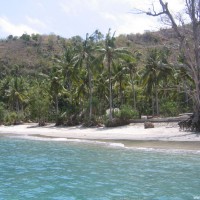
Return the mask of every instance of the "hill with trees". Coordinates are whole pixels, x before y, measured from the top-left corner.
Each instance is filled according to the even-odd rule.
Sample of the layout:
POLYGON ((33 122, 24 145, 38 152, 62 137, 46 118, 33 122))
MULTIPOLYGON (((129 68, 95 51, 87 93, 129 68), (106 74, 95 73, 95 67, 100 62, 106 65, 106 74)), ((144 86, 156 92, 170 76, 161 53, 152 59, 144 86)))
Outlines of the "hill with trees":
POLYGON ((184 61, 179 53, 176 36, 172 29, 164 29, 157 32, 147 32, 140 34, 121 35, 117 37, 109 30, 105 36, 97 30, 92 35, 86 34, 85 38, 77 36, 67 39, 53 34, 49 35, 32 35, 24 34, 20 37, 10 35, 5 39, 0 41, 0 122, 6 124, 20 123, 22 121, 35 121, 42 125, 46 122, 54 122, 58 125, 62 124, 67 125, 83 124, 89 126, 105 123, 108 127, 127 123, 130 118, 137 118, 142 115, 161 116, 175 116, 183 112, 192 112, 192 101, 187 92, 195 86, 192 80, 187 74, 182 66, 184 61))

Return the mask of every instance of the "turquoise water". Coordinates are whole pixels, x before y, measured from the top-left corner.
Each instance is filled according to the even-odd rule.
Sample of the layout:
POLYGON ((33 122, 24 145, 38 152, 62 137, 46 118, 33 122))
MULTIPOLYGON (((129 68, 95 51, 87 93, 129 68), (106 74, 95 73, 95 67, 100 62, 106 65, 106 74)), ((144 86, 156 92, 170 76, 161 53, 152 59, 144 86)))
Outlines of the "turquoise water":
POLYGON ((200 154, 182 152, 176 153, 168 153, 152 151, 150 152, 143 150, 134 150, 122 148, 114 148, 98 145, 53 141, 37 141, 0 137, 0 200, 36 199, 47 200, 45 199, 56 200, 80 200, 84 199, 93 200, 181 200, 200 199, 200 154))

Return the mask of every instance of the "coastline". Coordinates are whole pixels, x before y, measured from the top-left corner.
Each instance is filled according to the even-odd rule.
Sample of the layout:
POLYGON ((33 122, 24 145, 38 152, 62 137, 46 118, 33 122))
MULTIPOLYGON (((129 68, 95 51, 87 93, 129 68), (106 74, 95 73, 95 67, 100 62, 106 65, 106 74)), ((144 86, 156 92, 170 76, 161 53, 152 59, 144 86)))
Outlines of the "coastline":
POLYGON ((192 132, 179 131, 178 123, 170 123, 155 123, 155 128, 148 129, 144 129, 144 125, 135 123, 130 124, 130 125, 112 128, 99 127, 97 128, 84 128, 80 126, 68 127, 55 127, 53 123, 43 127, 40 127, 35 123, 11 126, 0 126, 0 136, 9 136, 29 138, 44 138, 54 139, 58 141, 65 140, 85 140, 105 142, 120 144, 122 144, 127 147, 144 148, 169 149, 199 150, 200 150, 200 134, 190 133, 192 132))

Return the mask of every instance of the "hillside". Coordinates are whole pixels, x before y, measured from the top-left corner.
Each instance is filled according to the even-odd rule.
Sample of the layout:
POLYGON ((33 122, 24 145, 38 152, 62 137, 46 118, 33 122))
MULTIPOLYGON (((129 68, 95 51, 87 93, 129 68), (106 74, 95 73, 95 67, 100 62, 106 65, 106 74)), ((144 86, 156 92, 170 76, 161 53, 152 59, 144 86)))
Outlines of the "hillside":
MULTIPOLYGON (((66 46, 70 43, 74 42, 77 39, 79 43, 82 39, 78 36, 68 39, 63 38, 59 36, 53 35, 30 35, 24 34, 20 37, 8 36, 6 40, 0 40, 0 63, 1 75, 4 71, 8 72, 13 66, 17 65, 24 69, 24 73, 34 74, 34 73, 45 70, 46 71, 52 62, 52 58, 56 56, 61 56, 64 52, 66 46)), ((116 42, 117 46, 122 47, 128 47, 132 52, 139 51, 145 56, 147 49, 151 48, 160 47, 166 46, 172 48, 175 43, 175 37, 173 31, 169 29, 165 30, 161 30, 157 32, 147 32, 143 34, 137 34, 121 35, 116 38, 116 42)))
POLYGON ((5 40, 1 40, 0 43, 0 63, 1 71, 7 70, 8 72, 13 66, 17 65, 25 69, 29 73, 33 73, 38 70, 44 70, 42 69, 49 65, 48 64, 52 57, 56 56, 57 55, 62 55, 63 51, 64 51, 62 43, 64 39, 60 38, 59 36, 51 35, 34 35, 30 36, 25 34, 19 38, 10 36, 5 40))

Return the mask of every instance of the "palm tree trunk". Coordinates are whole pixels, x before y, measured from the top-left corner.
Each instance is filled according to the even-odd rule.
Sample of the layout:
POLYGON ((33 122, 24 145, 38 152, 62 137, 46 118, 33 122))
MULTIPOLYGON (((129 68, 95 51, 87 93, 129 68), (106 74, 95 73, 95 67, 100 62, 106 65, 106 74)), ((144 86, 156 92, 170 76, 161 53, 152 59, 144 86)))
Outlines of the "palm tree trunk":
POLYGON ((158 95, 157 84, 155 87, 155 93, 156 97, 155 95, 156 105, 156 114, 159 115, 159 102, 158 95))
POLYGON ((152 115, 154 116, 155 115, 154 106, 154 97, 152 93, 152 115))
POLYGON ((110 64, 111 66, 110 58, 108 58, 108 63, 109 77, 109 110, 110 108, 109 118, 110 122, 113 118, 112 113, 112 89, 111 74, 111 68, 110 64))
POLYGON ((188 108, 189 101, 188 98, 189 100, 188 96, 187 87, 186 80, 184 77, 183 81, 184 87, 185 98, 185 102, 188 108))
POLYGON ((17 96, 16 103, 16 110, 18 114, 20 110, 19 105, 19 100, 17 96))
POLYGON ((133 100, 133 104, 135 111, 136 109, 136 94, 133 81, 133 74, 131 71, 130 75, 132 88, 133 100))
POLYGON ((92 102, 93 94, 92 79, 91 71, 88 67, 88 71, 89 75, 88 73, 89 79, 89 94, 90 92, 89 97, 89 118, 91 121, 92 115, 92 102))
POLYGON ((59 111, 58 102, 58 95, 56 95, 55 98, 56 110, 56 115, 58 116, 59 111))
POLYGON ((120 79, 120 106, 124 105, 123 104, 123 100, 122 89, 122 81, 120 79))

